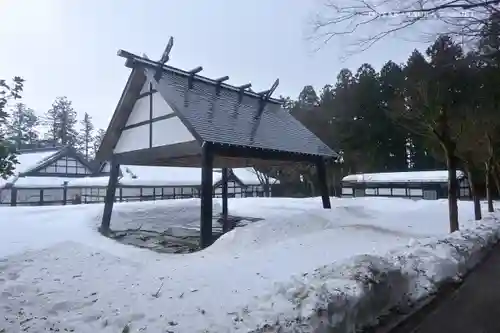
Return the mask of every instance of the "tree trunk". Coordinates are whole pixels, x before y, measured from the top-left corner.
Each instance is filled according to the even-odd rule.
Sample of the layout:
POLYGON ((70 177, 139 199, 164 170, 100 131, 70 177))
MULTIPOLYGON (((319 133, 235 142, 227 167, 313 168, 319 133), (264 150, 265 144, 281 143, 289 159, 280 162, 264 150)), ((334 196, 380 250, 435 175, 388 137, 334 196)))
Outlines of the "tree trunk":
POLYGON ((269 176, 266 175, 265 179, 264 190, 264 196, 266 197, 270 197, 270 183, 269 176))
POLYGON ((448 202, 449 214, 450 232, 453 232, 459 230, 458 217, 458 202, 457 194, 458 186, 456 174, 457 165, 457 161, 454 153, 455 151, 453 145, 447 145, 445 148, 446 155, 446 159, 448 170, 448 202))
POLYGON ((493 212, 494 210, 491 190, 492 184, 491 185, 492 171, 492 158, 490 157, 486 163, 485 177, 486 189, 486 195, 488 208, 488 212, 493 212))
POLYGON ((498 164, 499 163, 494 163, 493 168, 493 177, 496 187, 498 197, 499 195, 500 197, 500 180, 499 176, 500 168, 498 164))
POLYGON ((480 201, 477 191, 477 187, 476 180, 471 169, 470 163, 466 163, 467 172, 468 176, 469 184, 474 206, 474 214, 475 220, 481 220, 482 218, 481 210, 480 201))

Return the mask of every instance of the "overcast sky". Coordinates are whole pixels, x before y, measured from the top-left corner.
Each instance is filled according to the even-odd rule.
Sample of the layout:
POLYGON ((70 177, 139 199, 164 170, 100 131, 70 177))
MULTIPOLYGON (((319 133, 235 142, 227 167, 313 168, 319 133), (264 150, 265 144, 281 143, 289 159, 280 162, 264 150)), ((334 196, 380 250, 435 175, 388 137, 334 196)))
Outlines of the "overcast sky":
POLYGON ((342 45, 335 40, 319 51, 314 52, 315 46, 306 38, 310 31, 310 19, 321 8, 319 0, 101 0, 0 0, 0 78, 8 79, 16 74, 26 79, 24 102, 40 114, 47 110, 56 96, 68 96, 80 116, 86 111, 92 116, 96 127, 106 128, 130 72, 124 65, 124 59, 116 56, 117 50, 122 49, 139 54, 146 53, 151 59, 159 59, 170 35, 174 36, 174 45, 169 64, 187 70, 200 66, 204 67, 203 75, 214 78, 229 75, 231 84, 239 85, 251 82, 255 91, 264 90, 270 87, 276 78, 280 78, 280 85, 275 94, 296 97, 304 85, 311 84, 318 89, 327 84, 334 83, 339 70, 345 67, 355 70, 364 62, 372 63, 377 69, 388 60, 404 62, 412 50, 421 45, 389 39, 367 51, 342 62, 342 45))

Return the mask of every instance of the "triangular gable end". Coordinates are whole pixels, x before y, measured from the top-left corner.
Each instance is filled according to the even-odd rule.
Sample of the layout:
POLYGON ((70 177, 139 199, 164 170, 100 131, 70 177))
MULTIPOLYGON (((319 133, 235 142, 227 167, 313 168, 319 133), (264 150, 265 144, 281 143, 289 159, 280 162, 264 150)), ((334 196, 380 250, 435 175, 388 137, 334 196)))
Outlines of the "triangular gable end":
POLYGON ((166 101, 156 89, 154 81, 146 79, 135 101, 115 146, 113 150, 113 154, 124 154, 169 146, 178 146, 176 151, 171 151, 170 154, 165 154, 165 158, 174 157, 179 153, 185 152, 187 149, 182 149, 181 145, 186 144, 191 147, 186 151, 192 151, 193 146, 200 147, 201 143, 196 138, 196 133, 193 133, 185 123, 166 101))
POLYGON ((93 172, 93 171, 89 163, 81 156, 72 149, 68 147, 66 147, 42 163, 40 163, 37 167, 22 174, 22 176, 46 176, 51 177, 55 176, 72 177, 81 177, 90 176, 93 172))

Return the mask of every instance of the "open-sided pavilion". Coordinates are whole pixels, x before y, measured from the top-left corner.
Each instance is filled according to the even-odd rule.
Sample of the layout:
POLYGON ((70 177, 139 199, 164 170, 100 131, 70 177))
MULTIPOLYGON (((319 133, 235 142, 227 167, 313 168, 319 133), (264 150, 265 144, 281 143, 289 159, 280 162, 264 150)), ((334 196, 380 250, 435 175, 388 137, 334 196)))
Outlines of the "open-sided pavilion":
MULTIPOLYGON (((152 61, 146 56, 138 56, 120 49, 118 55, 126 58, 126 66, 132 70, 97 154, 97 160, 112 162, 101 229, 103 233, 109 232, 116 187, 120 164, 135 165, 201 167, 202 177, 201 193, 200 246, 205 247, 212 243, 212 203, 213 193, 212 168, 222 168, 226 184, 223 188, 223 215, 227 218, 227 168, 247 167, 257 165, 260 159, 275 165, 293 162, 306 162, 315 164, 324 208, 331 208, 326 179, 325 161, 338 158, 337 154, 305 127, 281 106, 282 101, 271 97, 278 84, 278 79, 269 90, 258 92, 250 90, 251 84, 236 86, 226 84, 228 77, 212 79, 200 75, 202 67, 187 71, 166 65, 173 42, 172 37, 160 61, 152 61)), ((229 230, 225 222, 223 230, 229 230)))

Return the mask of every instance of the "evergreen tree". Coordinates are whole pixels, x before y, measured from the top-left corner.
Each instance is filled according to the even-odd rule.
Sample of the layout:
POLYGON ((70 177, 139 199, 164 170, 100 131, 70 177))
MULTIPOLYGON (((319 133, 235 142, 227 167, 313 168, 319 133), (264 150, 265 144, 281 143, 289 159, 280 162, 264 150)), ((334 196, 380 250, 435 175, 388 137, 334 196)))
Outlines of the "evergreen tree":
POLYGON ((458 212, 457 199, 458 185, 456 174, 458 160, 456 154, 457 139, 453 132, 453 124, 455 120, 460 118, 460 100, 465 98, 459 76, 457 76, 457 69, 463 61, 463 50, 447 36, 440 36, 426 52, 430 58, 429 62, 414 53, 410 58, 412 62, 406 69, 405 101, 408 105, 401 109, 394 110, 393 115, 401 125, 417 135, 422 137, 431 149, 438 147, 447 166, 448 172, 448 193, 450 228, 451 232, 458 230, 458 212))
POLYGON ((21 98, 21 93, 23 90, 24 80, 20 77, 14 77, 12 84, 8 85, 4 79, 0 79, 0 176, 4 179, 13 174, 15 166, 18 162, 16 157, 15 148, 5 139, 5 135, 4 133, 8 115, 5 108, 10 100, 17 100, 21 98))
POLYGON ((319 105, 319 99, 317 94, 312 85, 306 85, 300 93, 297 102, 297 107, 298 107, 304 110, 310 110, 319 105))
POLYGON ((38 139, 38 132, 36 128, 38 124, 38 118, 35 114, 34 110, 26 107, 26 105, 22 103, 17 103, 14 108, 13 112, 10 116, 6 126, 6 133, 9 140, 15 143, 17 149, 21 149, 24 145, 28 144, 33 145, 38 139))
POLYGON ((98 129, 95 135, 93 143, 93 146, 94 158, 97 153, 101 144, 106 132, 104 129, 98 129))
POLYGON ((77 142, 78 134, 75 128, 77 121, 77 114, 72 106, 72 102, 70 101, 65 97, 57 97, 52 106, 52 108, 47 111, 45 118, 45 125, 48 127, 50 139, 63 145, 69 145, 76 146, 77 142))
POLYGON ((83 118, 80 123, 82 128, 79 134, 78 139, 79 150, 83 153, 87 160, 88 160, 92 153, 94 138, 94 126, 92 122, 91 116, 87 113, 85 113, 83 118))
MULTIPOLYGON (((390 118, 390 113, 384 112, 384 116, 382 116, 381 123, 380 134, 386 133, 384 144, 386 163, 386 169, 393 171, 406 171, 409 166, 409 136, 407 131, 397 126, 390 118)), ((391 108, 404 107, 404 76, 402 68, 392 61, 388 61, 383 67, 380 72, 381 96, 381 103, 385 112, 391 108)))

